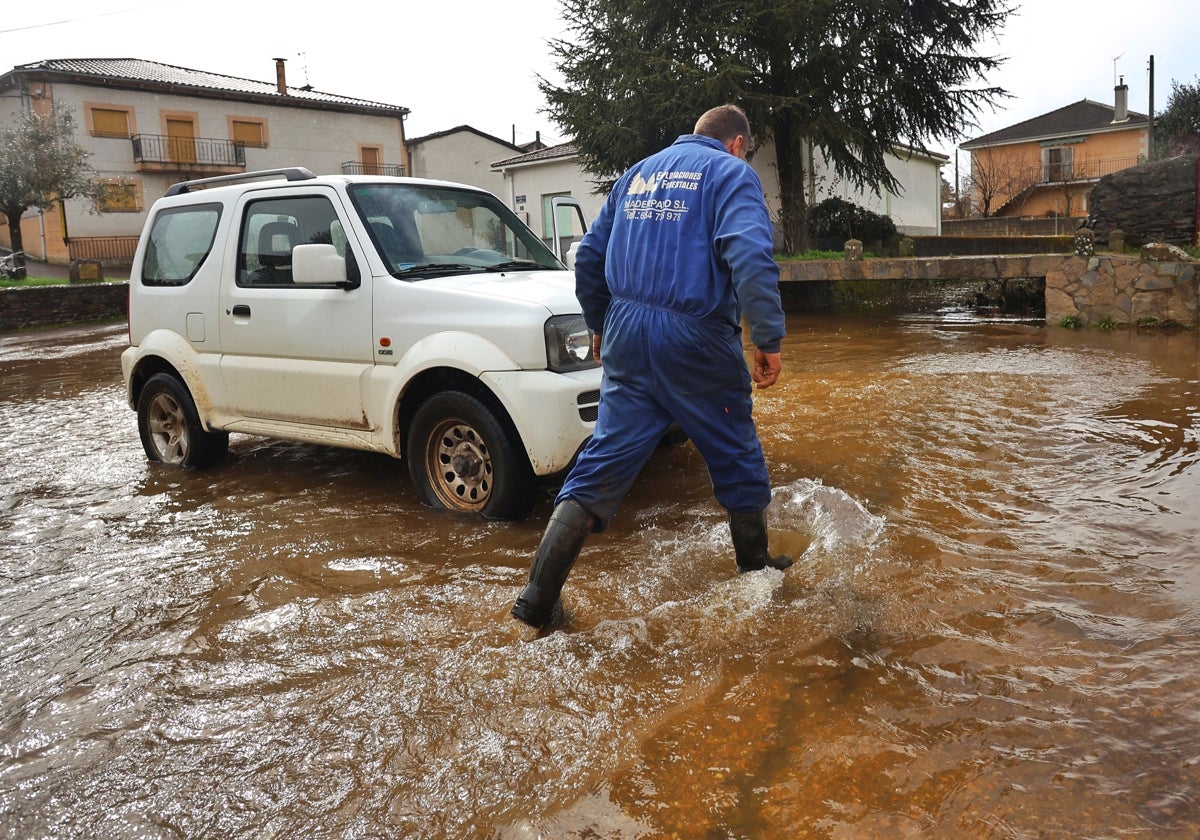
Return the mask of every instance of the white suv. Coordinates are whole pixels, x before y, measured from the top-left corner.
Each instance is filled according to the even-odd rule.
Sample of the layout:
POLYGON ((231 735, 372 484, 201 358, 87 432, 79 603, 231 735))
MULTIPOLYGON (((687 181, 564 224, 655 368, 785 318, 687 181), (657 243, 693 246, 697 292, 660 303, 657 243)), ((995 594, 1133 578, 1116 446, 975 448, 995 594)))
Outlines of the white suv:
POLYGON ((406 178, 315 175, 297 167, 174 184, 152 208, 131 269, 129 311, 130 346, 122 355, 123 374, 146 454, 152 460, 190 467, 205 467, 225 456, 230 432, 383 452, 405 460, 420 498, 429 505, 501 518, 521 517, 533 500, 537 478, 565 470, 595 428, 601 373, 591 358, 590 339, 574 294, 574 278, 537 236, 494 196, 471 186, 406 178))

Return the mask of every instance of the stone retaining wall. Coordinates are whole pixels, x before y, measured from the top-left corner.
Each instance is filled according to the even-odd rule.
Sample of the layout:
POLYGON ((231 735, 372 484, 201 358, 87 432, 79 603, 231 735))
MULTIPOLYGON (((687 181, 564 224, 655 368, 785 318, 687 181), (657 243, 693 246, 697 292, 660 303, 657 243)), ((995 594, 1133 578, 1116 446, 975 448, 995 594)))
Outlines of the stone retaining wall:
POLYGON ((1043 255, 1001 255, 931 258, 909 258, 867 259, 856 261, 838 260, 780 261, 781 282, 812 282, 854 280, 987 280, 1044 277, 1051 271, 1059 269, 1064 260, 1079 258, 1058 254, 1043 255))
MULTIPOLYGON (((1053 255, 927 258, 808 261, 781 261, 781 283, 787 284, 875 281, 919 281, 934 282, 988 281, 1045 278, 1045 322, 1056 325, 1065 317, 1077 317, 1083 325, 1109 321, 1120 324, 1169 321, 1191 326, 1200 322, 1200 274, 1197 262, 1161 261, 1101 254, 1089 257, 1053 255)), ((854 289, 861 296, 861 283, 854 289)))
POLYGON ((128 283, 103 283, 21 287, 0 289, 0 333, 26 328, 125 318, 128 311, 128 283))
POLYGON ((1200 293, 1198 289, 1197 264, 1193 262, 1153 261, 1114 256, 1096 255, 1088 258, 1076 257, 1065 259, 1060 267, 1046 274, 1046 322, 1056 324, 1065 317, 1078 317, 1083 324, 1095 324, 1105 320, 1120 325, 1163 321, 1195 326, 1200 318, 1200 293))

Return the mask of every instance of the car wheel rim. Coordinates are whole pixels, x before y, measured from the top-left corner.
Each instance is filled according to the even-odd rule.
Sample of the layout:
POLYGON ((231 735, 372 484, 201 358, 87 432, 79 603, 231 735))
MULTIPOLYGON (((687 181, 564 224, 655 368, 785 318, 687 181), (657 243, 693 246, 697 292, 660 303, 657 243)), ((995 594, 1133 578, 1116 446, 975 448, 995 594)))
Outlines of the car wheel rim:
POLYGON ((440 502, 447 508, 476 511, 484 507, 490 497, 493 486, 493 467, 491 455, 486 443, 472 426, 456 419, 440 423, 429 437, 426 452, 426 465, 431 487, 440 502))
POLYGON ((151 400, 147 414, 147 426, 150 438, 157 454, 164 463, 181 464, 186 457, 188 445, 187 422, 182 407, 177 400, 165 393, 159 393, 151 400))

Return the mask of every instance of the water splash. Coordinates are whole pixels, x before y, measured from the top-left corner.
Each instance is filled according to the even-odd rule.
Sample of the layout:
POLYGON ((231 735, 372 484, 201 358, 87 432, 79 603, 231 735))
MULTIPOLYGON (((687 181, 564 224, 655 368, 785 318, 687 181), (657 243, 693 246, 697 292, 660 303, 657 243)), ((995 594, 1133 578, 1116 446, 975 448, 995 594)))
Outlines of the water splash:
POLYGON ((882 538, 886 522, 885 517, 871 514, 863 504, 842 490, 827 486, 818 480, 800 479, 791 484, 775 489, 768 513, 768 524, 773 533, 807 534, 809 542, 800 559, 810 561, 819 557, 839 557, 851 554, 867 560, 872 557, 882 538))

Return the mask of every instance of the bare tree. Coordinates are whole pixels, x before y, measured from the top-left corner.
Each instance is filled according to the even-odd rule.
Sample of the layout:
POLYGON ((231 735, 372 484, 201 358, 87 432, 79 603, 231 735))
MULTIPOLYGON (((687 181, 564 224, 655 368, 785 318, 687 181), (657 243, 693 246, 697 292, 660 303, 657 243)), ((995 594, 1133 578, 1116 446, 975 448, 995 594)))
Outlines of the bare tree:
MULTIPOLYGON (((6 216, 12 249, 16 252, 24 251, 20 218, 29 207, 47 211, 57 202, 75 198, 92 198, 100 188, 88 160, 88 153, 76 142, 74 118, 68 109, 53 109, 48 113, 26 112, 9 125, 0 126, 0 212, 6 216)), ((19 255, 17 262, 19 276, 24 276, 24 257, 19 255)))
POLYGON ((980 149, 972 150, 971 169, 965 180, 973 196, 975 205, 984 217, 991 216, 1008 202, 1017 197, 1040 180, 1039 167, 1032 166, 1018 154, 999 146, 987 146, 980 149))

